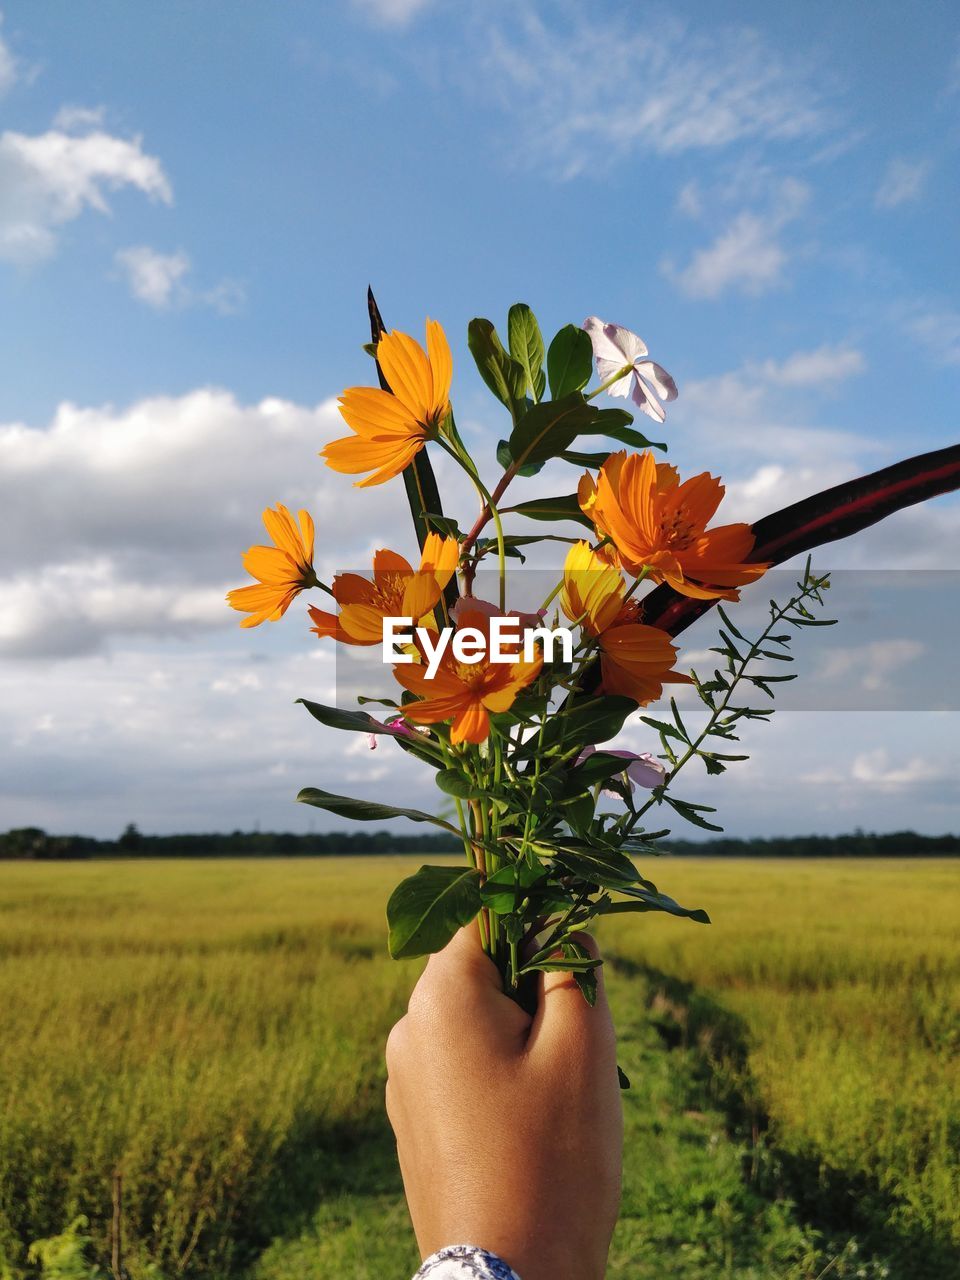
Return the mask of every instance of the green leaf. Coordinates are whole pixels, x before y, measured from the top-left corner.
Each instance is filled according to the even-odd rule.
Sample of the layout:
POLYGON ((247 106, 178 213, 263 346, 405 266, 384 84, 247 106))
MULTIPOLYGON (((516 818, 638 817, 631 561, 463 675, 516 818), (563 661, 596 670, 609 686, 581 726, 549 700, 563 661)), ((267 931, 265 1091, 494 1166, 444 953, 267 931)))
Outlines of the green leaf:
POLYGON ((404 817, 416 822, 425 822, 438 826, 460 837, 461 832, 445 820, 419 810, 405 808, 342 796, 314 788, 305 788, 297 795, 297 801, 326 810, 338 815, 360 821, 381 821, 397 817, 404 817))
POLYGON ((543 402, 530 408, 515 427, 509 439, 510 452, 515 462, 521 465, 541 464, 565 451, 594 419, 598 412, 594 406, 585 402, 579 391, 574 391, 565 397, 543 402))
POLYGON ((587 835, 594 816, 595 805, 592 795, 588 793, 565 803, 563 809, 563 814, 569 826, 580 835, 587 835))
POLYGON ((480 874, 475 868, 458 866, 450 867, 424 865, 414 875, 401 882, 392 893, 387 906, 389 929, 389 950, 392 958, 408 958, 433 953, 443 948, 458 929, 474 918, 480 908, 480 874))
POLYGON ((566 520, 573 521, 592 530, 593 526, 590 520, 583 514, 576 494, 531 500, 512 507, 502 508, 501 513, 511 512, 532 519, 542 521, 551 521, 566 520))
MULTIPOLYGON (((551 717, 546 724, 542 739, 542 749, 547 750, 562 740, 565 747, 592 745, 611 739, 619 732, 628 716, 637 709, 637 705, 632 699, 617 695, 610 695, 567 704, 564 709, 551 717)), ((525 753, 537 748, 536 739, 518 745, 517 753, 525 753)))
POLYGON ((722 827, 708 821, 701 816, 703 812, 716 813, 715 807, 683 801, 658 788, 657 790, 658 798, 667 803, 684 819, 694 825, 707 830, 722 831, 722 827))
POLYGON ((688 909, 681 906, 673 899, 664 894, 645 889, 632 887, 622 887, 618 891, 630 896, 633 900, 629 902, 611 902, 600 907, 598 913, 603 915, 655 911, 665 912, 675 916, 688 918, 700 923, 711 924, 709 916, 703 909, 688 909))
POLYGON ((453 768, 446 768, 438 771, 436 778, 437 786, 448 795, 464 799, 472 799, 479 798, 485 794, 482 787, 464 774, 461 770, 453 768))
POLYGON ((511 355, 523 369, 526 379, 524 393, 529 389, 534 400, 538 402, 543 398, 546 382, 543 367, 545 352, 542 335, 537 320, 529 306, 518 302, 510 308, 508 315, 508 343, 511 355))
POLYGON ((610 456, 611 450, 593 453, 565 450, 558 456, 562 460, 576 466, 590 469, 599 470, 610 456))
MULTIPOLYGON (((505 470, 513 466, 514 461, 509 442, 505 440, 499 440, 496 452, 498 464, 505 470)), ((527 477, 537 474, 542 468, 544 463, 526 464, 517 468, 517 474, 527 477)))
MULTIPOLYGON (((595 960, 591 967, 573 971, 574 979, 589 1006, 594 1007, 596 1003, 598 988, 597 968, 603 961, 595 960)), ((562 946, 562 953, 566 959, 578 959, 588 961, 594 959, 583 945, 574 941, 565 941, 562 946)))
POLYGON ((630 859, 616 850, 584 846, 572 848, 557 847, 554 853, 554 860, 566 870, 588 882, 612 888, 621 888, 639 879, 639 873, 630 859))
POLYGON ((619 1086, 621 1090, 628 1090, 632 1087, 629 1079, 619 1065, 617 1065, 618 1080, 619 1086))
POLYGON ((451 536, 459 539, 464 536, 457 523, 456 520, 434 513, 428 513, 426 517, 432 530, 439 533, 444 536, 451 536))
POLYGON ((689 745, 689 740, 681 732, 678 728, 666 722, 647 716, 640 716, 642 722, 655 729, 661 734, 667 737, 671 737, 689 745))
POLYGON ((625 772, 631 762, 622 757, 603 752, 595 752, 568 773, 565 788, 565 795, 576 795, 591 788, 597 783, 602 783, 625 772))
POLYGON ((557 333, 550 345, 547 355, 547 368, 552 398, 559 399, 575 391, 580 391, 590 379, 593 361, 592 341, 584 330, 573 325, 567 325, 557 333))
POLYGON ((527 973, 535 971, 549 972, 558 971, 577 973, 589 972, 602 964, 602 960, 592 958, 588 956, 585 960, 578 957, 565 958, 556 957, 545 960, 529 962, 519 973, 527 973))
POLYGON ((522 366, 505 351, 491 321, 481 318, 475 318, 468 324, 468 345, 482 378, 493 393, 510 410, 515 422, 525 413, 525 398, 526 374, 522 366))
POLYGON ((382 723, 365 712, 347 710, 315 703, 301 697, 295 701, 304 706, 315 719, 328 726, 348 731, 397 737, 402 736, 401 732, 382 723))
POLYGON ((636 448, 653 448, 665 451, 667 447, 664 442, 653 442, 630 425, 633 421, 633 416, 622 409, 613 408, 611 409, 599 410, 591 426, 585 429, 583 434, 604 435, 636 448))

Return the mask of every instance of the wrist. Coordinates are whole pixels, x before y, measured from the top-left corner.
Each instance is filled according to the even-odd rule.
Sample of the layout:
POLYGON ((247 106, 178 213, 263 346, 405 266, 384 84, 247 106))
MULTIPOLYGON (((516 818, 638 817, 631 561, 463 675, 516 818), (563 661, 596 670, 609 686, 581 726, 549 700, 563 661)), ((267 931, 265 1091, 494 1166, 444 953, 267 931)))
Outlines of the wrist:
POLYGON ((424 1260, 413 1280, 458 1280, 469 1275, 470 1280, 522 1280, 505 1260, 494 1253, 475 1245, 464 1244, 447 1246, 432 1254, 424 1260))

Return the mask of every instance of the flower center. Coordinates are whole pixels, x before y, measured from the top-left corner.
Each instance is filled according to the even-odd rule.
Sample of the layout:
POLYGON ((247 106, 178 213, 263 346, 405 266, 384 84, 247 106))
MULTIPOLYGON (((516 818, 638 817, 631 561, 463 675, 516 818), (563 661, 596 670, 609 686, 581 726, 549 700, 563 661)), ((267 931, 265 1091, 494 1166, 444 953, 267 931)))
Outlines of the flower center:
POLYGON ((688 548, 698 534, 698 527, 686 507, 680 505, 671 512, 661 514, 659 522, 660 539, 662 544, 672 549, 683 550, 688 548))

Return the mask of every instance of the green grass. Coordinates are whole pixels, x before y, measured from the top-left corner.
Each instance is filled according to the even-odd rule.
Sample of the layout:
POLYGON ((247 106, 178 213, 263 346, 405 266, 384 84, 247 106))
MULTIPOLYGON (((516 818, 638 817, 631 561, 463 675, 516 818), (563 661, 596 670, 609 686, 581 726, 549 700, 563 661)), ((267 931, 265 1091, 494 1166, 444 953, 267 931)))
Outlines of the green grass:
MULTIPOLYGON (((382 1106, 382 1043, 419 970, 385 956, 383 908, 391 887, 418 859, 6 864, 0 889, 0 1270, 25 1270, 27 1243, 59 1233, 80 1212, 89 1218, 89 1259, 102 1269, 108 1261, 111 1176, 123 1173, 125 1260, 130 1276, 247 1276, 251 1280, 387 1280, 412 1274, 416 1258, 382 1106)), ((909 1280, 960 1275, 960 892, 960 864, 948 862, 755 862, 667 860, 646 871, 683 902, 709 908, 712 927, 650 916, 606 922, 602 934, 628 1092, 624 1206, 611 1257, 610 1277, 806 1278, 867 1276, 909 1280)))

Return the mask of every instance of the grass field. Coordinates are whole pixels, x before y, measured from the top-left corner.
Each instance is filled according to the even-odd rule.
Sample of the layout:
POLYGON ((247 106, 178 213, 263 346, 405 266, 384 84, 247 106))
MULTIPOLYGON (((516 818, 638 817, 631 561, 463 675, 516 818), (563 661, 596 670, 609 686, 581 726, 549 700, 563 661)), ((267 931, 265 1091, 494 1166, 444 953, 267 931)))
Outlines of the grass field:
MULTIPOLYGON (((396 859, 6 864, 0 876, 0 1277, 25 1271, 27 1243, 61 1233, 81 1213, 90 1223, 58 1246, 68 1268, 87 1235, 86 1258, 104 1273, 110 1261, 111 1174, 122 1171, 124 1264, 133 1280, 156 1276, 246 1277, 250 1280, 407 1280, 417 1263, 382 1105, 382 1043, 420 967, 385 958, 383 908, 391 886, 419 860, 396 859)), ((602 935, 624 1069, 630 1077, 624 1200, 609 1276, 812 1280, 819 1276, 954 1280, 960 1265, 960 861, 750 862, 663 859, 651 872, 663 890, 711 912, 712 927, 652 916, 606 922, 602 935)))

